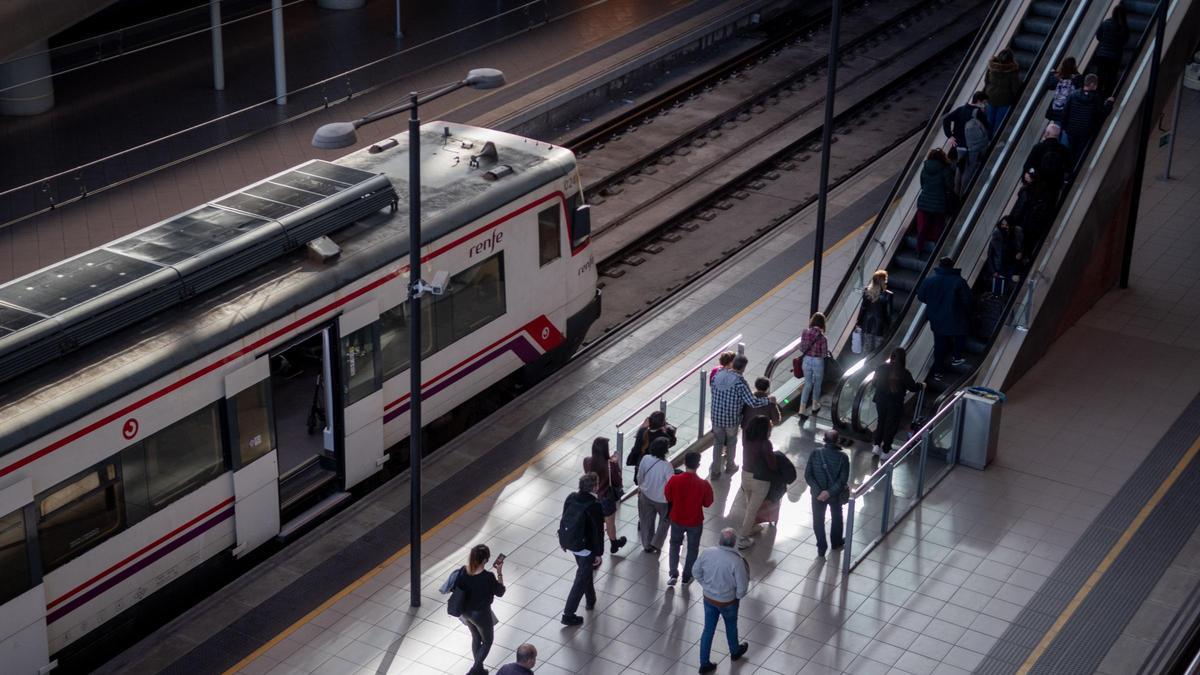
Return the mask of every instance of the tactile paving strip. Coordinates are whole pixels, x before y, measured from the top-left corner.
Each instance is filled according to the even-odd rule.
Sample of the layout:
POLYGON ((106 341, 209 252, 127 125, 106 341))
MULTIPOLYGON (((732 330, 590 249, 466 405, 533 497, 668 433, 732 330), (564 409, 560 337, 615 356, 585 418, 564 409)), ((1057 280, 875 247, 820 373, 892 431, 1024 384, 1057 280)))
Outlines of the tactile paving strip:
MULTIPOLYGON (((1094 673, 1116 640, 1200 522, 1200 462, 1191 462, 1031 669, 1030 673, 1055 675, 1094 673)), ((1116 494, 1002 636, 975 672, 993 675, 1012 673, 1026 660, 1068 604, 1200 434, 1200 396, 1196 397, 1176 420, 1117 495, 1116 494)))

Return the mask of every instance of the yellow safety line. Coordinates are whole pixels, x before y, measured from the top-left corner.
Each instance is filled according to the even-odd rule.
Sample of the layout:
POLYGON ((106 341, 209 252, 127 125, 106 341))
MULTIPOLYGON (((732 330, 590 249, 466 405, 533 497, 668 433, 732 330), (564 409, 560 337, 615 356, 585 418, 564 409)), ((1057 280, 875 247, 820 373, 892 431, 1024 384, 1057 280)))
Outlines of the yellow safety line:
POLYGON ((1064 609, 1055 622, 1017 672, 1021 675, 1027 675, 1071 617, 1077 610, 1131 540, 1154 509, 1200 450, 1200 439, 1197 439, 1133 520, 1107 554, 1064 609))
MULTIPOLYGON (((223 673, 231 675, 241 670, 331 606, 350 594, 410 551, 410 544, 406 544, 388 558, 336 593, 223 673)), ((559 446, 562 442, 551 444, 424 533, 420 540, 425 541, 458 517, 517 478, 531 466, 545 457, 559 446)), ((771 297, 813 266, 810 261, 748 306, 741 310, 717 328, 695 343, 702 343, 722 332, 756 306, 771 297)), ((834 253, 853 238, 871 222, 872 218, 858 227, 825 251, 826 255, 834 253)), ((585 426, 593 420, 605 414, 620 402, 619 397, 577 426, 585 426)), ((683 358, 686 354, 681 354, 658 370, 669 368, 683 358)))

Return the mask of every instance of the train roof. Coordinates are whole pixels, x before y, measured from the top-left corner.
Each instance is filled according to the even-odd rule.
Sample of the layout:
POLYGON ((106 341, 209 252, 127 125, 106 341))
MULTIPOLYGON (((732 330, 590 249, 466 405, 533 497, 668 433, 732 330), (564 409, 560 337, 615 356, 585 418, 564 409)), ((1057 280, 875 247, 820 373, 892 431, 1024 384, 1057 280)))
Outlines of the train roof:
MULTIPOLYGON (((329 235, 342 250, 335 260, 320 262, 308 257, 302 249, 265 262, 252 271, 225 282, 151 318, 63 356, 0 386, 0 456, 9 452, 254 331, 389 264, 404 262, 409 250, 408 225, 408 152, 405 134, 399 134, 396 146, 381 140, 382 152, 366 148, 336 160, 331 164, 387 177, 393 186, 399 209, 381 209, 329 235)), ((421 126, 422 244, 432 242, 573 171, 574 155, 565 149, 498 131, 439 121, 421 126)), ((46 273, 42 269, 20 279, 46 273)))

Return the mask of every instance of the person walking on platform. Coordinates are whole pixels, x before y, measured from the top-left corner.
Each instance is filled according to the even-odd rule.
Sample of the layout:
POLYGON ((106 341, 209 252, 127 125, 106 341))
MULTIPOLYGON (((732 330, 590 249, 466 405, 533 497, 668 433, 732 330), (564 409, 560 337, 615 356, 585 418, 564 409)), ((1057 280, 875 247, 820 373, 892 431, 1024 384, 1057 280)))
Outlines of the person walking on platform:
POLYGON ((800 410, 799 421, 802 426, 809 416, 811 407, 811 414, 816 415, 820 410, 820 398, 822 389, 825 361, 830 352, 825 334, 826 322, 824 315, 820 312, 815 312, 810 318, 808 327, 802 334, 799 348, 801 353, 800 360, 801 369, 804 380, 799 403, 800 410))
POLYGON ((1018 101, 1023 87, 1020 74, 1020 67, 1010 49, 1003 49, 990 59, 985 74, 985 85, 984 90, 988 97, 987 116, 987 125, 993 135, 998 132, 1011 107, 1018 101))
POLYGON ((882 347, 886 336, 891 327, 894 309, 893 305, 894 295, 887 288, 888 274, 886 270, 881 269, 874 272, 869 283, 862 291, 862 302, 856 326, 862 331, 863 347, 864 353, 873 353, 882 347))
POLYGON ((1106 97, 1114 91, 1123 59, 1125 47, 1129 39, 1130 33, 1126 9, 1122 0, 1114 7, 1111 17, 1104 20, 1099 27, 1096 34, 1097 46, 1091 62, 1099 78, 1098 86, 1106 97))
POLYGON ((769 439, 771 425, 768 418, 761 416, 752 419, 746 430, 741 479, 741 492, 745 501, 745 510, 737 544, 738 549, 747 549, 755 543, 752 537, 763 530, 757 520, 758 511, 767 496, 771 486, 770 481, 777 467, 773 447, 769 439))
POLYGON ((590 456, 583 458, 583 471, 596 473, 598 477, 598 495, 604 517, 605 527, 610 543, 610 552, 615 553, 628 542, 625 536, 618 538, 616 534, 616 514, 623 491, 623 483, 621 469, 616 457, 610 454, 608 438, 600 437, 593 440, 590 456))
POLYGON ((1084 77, 1084 87, 1071 95, 1064 110, 1064 127, 1071 141, 1070 150, 1072 158, 1072 168, 1077 167, 1090 142, 1099 130, 1112 104, 1112 99, 1104 100, 1098 91, 1099 79, 1094 73, 1084 77))
POLYGON ((704 626, 700 641, 700 673, 712 673, 717 667, 711 660, 711 648, 718 620, 723 620, 731 660, 737 661, 744 657, 749 648, 748 642, 739 642, 737 621, 740 601, 748 593, 749 577, 749 563, 734 549, 738 534, 731 528, 726 528, 721 531, 717 546, 711 547, 700 554, 693 569, 703 592, 704 626))
POLYGON ((668 439, 660 437, 651 442, 648 452, 642 457, 637 470, 638 483, 640 488, 638 499, 639 523, 639 536, 644 552, 655 554, 659 553, 666 538, 669 526, 667 500, 664 493, 665 484, 672 477, 674 470, 670 462, 665 459, 669 446, 668 439))
POLYGON ((924 386, 915 382, 906 366, 906 351, 899 346, 893 350, 889 360, 880 365, 875 372, 873 401, 877 412, 877 421, 872 452, 877 457, 887 457, 891 452, 894 439, 900 428, 906 392, 919 392, 924 386))
POLYGON ((823 558, 829 545, 835 550, 843 548, 843 523, 841 506, 844 498, 848 496, 849 460, 841 451, 838 445, 838 431, 830 430, 824 433, 823 444, 810 453, 805 469, 805 481, 810 488, 814 531, 817 542, 818 556, 823 558), (829 537, 827 542, 825 528, 825 515, 828 508, 831 517, 829 537))
POLYGON ((604 546, 604 529, 602 509, 595 493, 599 482, 595 473, 588 472, 579 478, 578 492, 569 494, 565 500, 558 531, 559 543, 564 550, 571 552, 577 565, 576 573, 566 601, 561 623, 570 626, 583 624, 583 619, 576 614, 581 599, 586 599, 586 609, 593 610, 597 600, 593 582, 595 569, 601 565, 604 546))
POLYGON ((686 586, 692 581, 694 564, 698 554, 704 516, 703 509, 713 505, 714 494, 710 483, 697 474, 702 459, 699 452, 687 452, 684 459, 685 471, 671 477, 663 490, 669 506, 670 529, 669 572, 668 586, 675 586, 678 580, 680 551, 686 535, 687 551, 683 566, 683 582, 686 586))
POLYGON ((494 599, 504 595, 506 589, 503 580, 503 555, 494 564, 495 574, 486 570, 486 564, 490 557, 490 549, 485 545, 480 544, 473 547, 469 554, 467 566, 459 570, 453 586, 463 591, 464 595, 460 620, 467 625, 471 634, 474 664, 467 675, 487 675, 483 664, 492 646, 494 638, 495 616, 491 609, 494 599))
POLYGON ((535 667, 537 655, 537 650, 535 646, 528 643, 524 643, 517 647, 515 657, 515 662, 504 665, 497 671, 497 675, 533 675, 533 668, 535 667))
POLYGON ((749 360, 743 355, 737 355, 729 368, 718 372, 714 378, 711 386, 712 398, 710 410, 712 422, 713 448, 713 458, 709 476, 710 481, 720 478, 723 464, 725 471, 731 473, 739 469, 736 460, 737 441, 743 406, 763 406, 774 401, 773 397, 759 398, 752 394, 743 374, 749 360))
MULTIPOLYGON (((925 257, 927 243, 936 243, 940 237, 945 225, 946 214, 950 209, 950 201, 954 198, 955 172, 945 154, 939 147, 929 151, 920 171, 920 190, 917 202, 916 227, 916 240, 918 256, 925 257)), ((960 153, 965 165, 967 155, 965 138, 960 153)))
POLYGON ((783 452, 776 449, 773 453, 775 464, 775 470, 770 474, 769 487, 766 497, 760 506, 755 519, 757 524, 768 523, 775 527, 779 520, 780 504, 789 487, 797 478, 796 467, 783 452))
POLYGON ((675 427, 667 423, 666 414, 661 411, 654 411, 648 417, 638 428, 634 438, 633 447, 626 461, 626 465, 635 468, 634 482, 638 485, 638 478, 636 474, 636 469, 640 463, 641 459, 646 453, 651 443, 659 437, 667 439, 669 447, 673 447, 677 441, 675 427))
POLYGON ((781 410, 778 404, 770 399, 769 391, 771 383, 769 379, 764 377, 760 377, 755 379, 754 388, 754 397, 767 399, 769 403, 764 406, 744 406, 742 412, 741 427, 744 443, 747 426, 756 417, 763 416, 767 418, 772 426, 780 425, 782 419, 781 410))
POLYGON ((935 378, 940 376, 948 361, 950 366, 958 366, 964 364, 963 351, 968 330, 969 316, 972 295, 970 287, 962 277, 960 270, 954 267, 954 259, 944 256, 932 274, 921 283, 917 296, 920 301, 926 304, 927 317, 935 339, 933 372, 935 378))

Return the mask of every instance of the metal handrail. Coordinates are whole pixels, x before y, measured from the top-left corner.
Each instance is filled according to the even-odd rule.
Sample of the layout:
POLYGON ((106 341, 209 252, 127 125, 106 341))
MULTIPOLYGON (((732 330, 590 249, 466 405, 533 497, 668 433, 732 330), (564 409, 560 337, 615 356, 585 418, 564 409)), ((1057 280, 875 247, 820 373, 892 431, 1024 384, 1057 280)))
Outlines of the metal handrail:
POLYGON ((942 407, 895 452, 878 466, 878 468, 851 491, 851 499, 857 498, 868 492, 884 479, 891 468, 908 457, 931 430, 934 426, 954 412, 955 405, 965 392, 960 390, 942 407))
MULTIPOLYGON (((743 336, 739 333, 712 352, 708 354, 685 372, 670 383, 659 390, 644 403, 615 425, 619 429, 648 407, 661 401, 666 394, 709 363, 731 347, 738 345, 743 336)), ((739 348, 739 353, 744 350, 739 348)))

